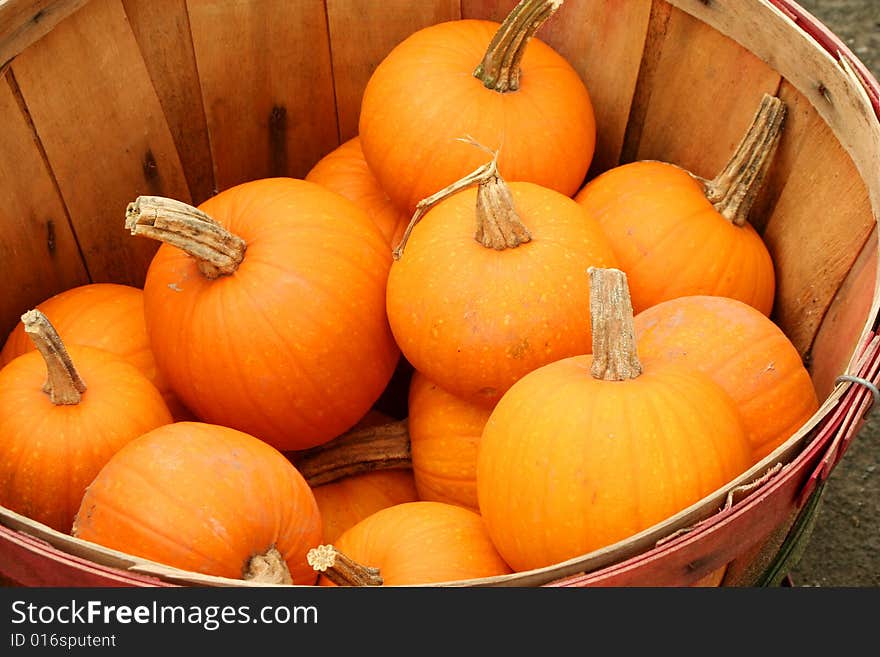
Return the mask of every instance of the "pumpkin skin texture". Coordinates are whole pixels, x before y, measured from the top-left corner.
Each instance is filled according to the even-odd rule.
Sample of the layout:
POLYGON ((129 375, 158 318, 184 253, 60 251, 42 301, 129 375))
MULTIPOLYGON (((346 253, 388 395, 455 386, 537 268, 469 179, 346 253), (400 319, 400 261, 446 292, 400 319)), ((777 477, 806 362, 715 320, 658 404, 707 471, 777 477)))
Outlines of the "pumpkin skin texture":
POLYGON ((600 225, 609 237, 621 267, 628 275, 633 308, 637 313, 659 302, 681 296, 698 294, 727 296, 751 305, 767 316, 772 310, 775 293, 775 271, 771 256, 761 237, 749 223, 737 225, 721 216, 706 197, 702 185, 686 171, 672 164, 652 161, 639 161, 622 165, 600 174, 576 194, 575 198, 600 225))
POLYGON ((625 539, 681 511, 745 472, 752 459, 742 422, 729 396, 707 376, 676 363, 644 361, 644 372, 635 379, 623 381, 596 380, 591 375, 592 354, 560 360, 527 374, 504 395, 490 416, 481 438, 477 475, 479 506, 493 542, 505 560, 517 571, 544 567, 570 559, 625 539))
POLYGON ((398 244, 409 221, 409 216, 403 213, 394 205, 369 168, 363 155, 359 137, 355 136, 342 144, 319 160, 307 174, 305 180, 315 182, 350 199, 364 209, 379 228, 391 248, 398 244))
MULTIPOLYGON (((140 369, 159 389, 175 420, 192 419, 192 415, 174 394, 161 372, 157 369, 147 333, 143 305, 143 290, 133 286, 111 283, 92 283, 64 290, 35 306, 48 317, 66 344, 81 344, 91 346, 117 354, 140 369)), ((36 349, 25 332, 22 324, 18 323, 8 337, 0 354, 0 368, 20 354, 36 349)))
POLYGON ((396 469, 394 470, 380 470, 347 476, 337 481, 315 486, 313 490, 323 521, 323 543, 332 543, 347 529, 378 510, 402 503, 419 500, 412 469, 396 469))
MULTIPOLYGON (((356 562, 379 569, 384 586, 430 584, 503 575, 511 572, 491 542, 482 519, 479 515, 461 506, 431 501, 417 501, 397 505, 380 510, 364 519, 339 536, 334 546, 356 562)), ((320 585, 334 585, 324 574, 317 580, 320 585)))
POLYGON ((437 501, 460 505, 479 513, 476 482, 477 455, 480 438, 491 409, 461 400, 438 386, 417 370, 412 376, 408 402, 409 410, 408 421, 413 474, 420 499, 437 501))
POLYGON ((466 401, 491 408, 514 382, 534 368, 563 357, 590 352, 591 334, 580 319, 589 316, 589 283, 584 273, 588 266, 615 266, 616 260, 606 235, 575 201, 555 191, 529 182, 511 182, 506 184, 522 222, 531 233, 531 240, 513 248, 489 249, 475 240, 477 189, 468 188, 449 196, 430 209, 413 228, 401 257, 393 262, 388 278, 387 313, 396 342, 412 366, 450 393, 466 401))
POLYGON ((397 207, 410 217, 419 202, 476 169, 484 158, 477 148, 456 141, 469 136, 492 151, 500 149, 499 167, 509 181, 531 181, 571 197, 581 186, 593 156, 596 137, 595 117, 589 93, 574 68, 546 43, 534 37, 528 41, 521 62, 520 87, 516 90, 501 92, 489 89, 473 75, 499 26, 496 22, 466 19, 440 23, 418 30, 396 46, 376 67, 365 88, 359 122, 359 133, 365 158, 379 183, 397 207))
POLYGON ((146 323, 158 365, 178 395, 200 420, 235 428, 263 439, 281 451, 303 449, 328 441, 355 424, 383 392, 400 357, 385 315, 385 289, 391 257, 387 244, 369 217, 349 200, 314 183, 285 177, 251 181, 228 189, 204 202, 199 208, 248 245, 235 272, 210 278, 203 274, 195 258, 164 242, 151 262, 144 287, 146 323))
POLYGON ((745 303, 725 297, 697 295, 665 301, 637 314, 634 320, 640 355, 646 358, 687 362, 707 374, 731 396, 740 411, 751 443, 755 463, 767 455, 797 431, 818 408, 819 404, 811 379, 795 347, 779 327, 763 314, 745 303))
POLYGON ((47 377, 47 365, 38 351, 30 351, 15 358, 0 370, 0 504, 10 509, 63 533, 70 533, 74 517, 86 488, 103 466, 120 448, 146 431, 172 422, 172 417, 160 393, 139 369, 115 354, 89 346, 72 344, 67 347, 67 352, 87 387, 78 404, 54 404, 43 390, 47 377))
POLYGON ((143 434, 114 456, 90 485, 77 514, 73 534, 78 538, 174 567, 218 577, 243 578, 251 558, 275 547, 285 562, 293 584, 315 584, 315 574, 304 558, 307 550, 320 542, 322 529, 320 513, 310 488, 294 466, 275 449, 245 432, 200 422, 177 422, 143 434))

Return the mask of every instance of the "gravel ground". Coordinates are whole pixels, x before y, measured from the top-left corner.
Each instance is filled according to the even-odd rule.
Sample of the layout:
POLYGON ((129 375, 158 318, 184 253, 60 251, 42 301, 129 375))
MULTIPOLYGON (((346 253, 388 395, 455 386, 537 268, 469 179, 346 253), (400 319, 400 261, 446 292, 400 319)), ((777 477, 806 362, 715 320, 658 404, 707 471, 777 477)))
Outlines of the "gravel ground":
MULTIPOLYGON (((817 587, 880 587, 880 466, 880 409, 874 408, 868 415, 867 421, 830 476, 812 533, 798 565, 789 573, 794 585, 817 587)), ((839 36, 876 77, 880 80, 880 0, 800 0, 799 4, 839 36)))

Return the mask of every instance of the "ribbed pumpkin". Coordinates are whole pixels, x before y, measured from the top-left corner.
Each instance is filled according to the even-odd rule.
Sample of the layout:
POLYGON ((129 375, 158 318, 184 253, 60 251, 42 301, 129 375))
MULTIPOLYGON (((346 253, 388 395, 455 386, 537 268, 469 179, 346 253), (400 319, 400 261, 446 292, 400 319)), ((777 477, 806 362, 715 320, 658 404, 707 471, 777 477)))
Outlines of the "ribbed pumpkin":
POLYGON ((347 530, 331 545, 323 545, 310 551, 309 559, 316 571, 322 573, 317 582, 321 585, 424 585, 503 575, 512 572, 491 542, 482 519, 478 514, 461 506, 431 501, 417 501, 397 505, 378 511, 347 530))
POLYGON ((724 170, 712 181, 704 180, 671 163, 656 161, 636 161, 613 168, 594 178, 574 197, 602 227, 609 237, 621 267, 627 274, 635 313, 662 301, 680 296, 699 294, 727 296, 741 300, 767 315, 772 311, 775 294, 775 267, 767 246, 747 219, 772 161, 781 132, 785 111, 782 100, 766 95, 750 128, 724 170))
POLYGON ((278 583, 314 584, 317 577, 306 561, 307 551, 321 542, 321 517, 311 489, 294 466, 279 452, 261 440, 235 429, 198 422, 180 422, 159 427, 132 441, 110 459, 86 491, 72 528, 75 537, 166 565, 208 575, 278 583))
MULTIPOLYGON (((146 329, 143 307, 143 290, 134 286, 111 283, 91 283, 68 289, 45 300, 35 307, 47 316, 67 345, 79 344, 91 346, 115 353, 139 368, 156 386, 162 394, 175 420, 193 419, 191 414, 171 390, 166 380, 156 366, 146 329)), ((0 367, 19 355, 36 348, 25 332, 23 324, 18 323, 9 335, 0 354, 0 367)))
POLYGON ((504 23, 469 19, 442 22, 414 32, 391 50, 373 71, 363 94, 358 130, 366 162, 387 194, 404 213, 411 216, 420 201, 464 176, 480 164, 479 156, 469 147, 455 141, 468 136, 494 150, 500 149, 500 168, 511 181, 530 181, 572 196, 582 184, 593 155, 596 137, 595 117, 588 90, 571 64, 543 41, 531 36, 560 6, 559 0, 523 0, 511 11, 504 23))
POLYGON ((403 213, 395 206, 377 180, 364 159, 359 136, 354 136, 320 159, 307 174, 305 180, 315 182, 346 197, 364 209, 379 228, 391 248, 397 246, 410 219, 409 215, 403 213))
POLYGON ((157 363, 175 392, 200 420, 246 431, 282 450, 301 449, 332 439, 355 424, 383 392, 400 357, 385 315, 385 290, 391 255, 387 243, 369 217, 349 200, 313 182, 289 178, 271 178, 242 183, 206 200, 198 209, 167 199, 143 196, 130 205, 125 225, 133 232, 164 241, 150 264, 144 288, 146 324, 157 363))
POLYGON ((562 359, 527 374, 506 393, 489 417, 479 445, 477 479, 479 506, 491 537, 503 558, 517 571, 549 566, 616 543, 668 518, 735 479, 751 465, 751 453, 743 424, 730 397, 705 374, 678 362, 639 360, 633 339, 632 314, 623 271, 589 269, 594 291, 591 303, 594 341, 592 354, 562 359))
POLYGON ((0 370, 0 504, 60 532, 70 533, 74 516, 87 486, 111 457, 126 444, 148 430, 172 422, 172 417, 159 391, 139 369, 111 352, 84 345, 65 345, 49 320, 38 310, 32 310, 21 316, 25 335, 36 344, 34 349, 15 358, 0 370))
POLYGON ((682 361, 705 372, 728 393, 737 405, 747 430, 755 461, 760 460, 796 432, 818 408, 819 402, 809 374, 797 350, 781 329, 769 318, 745 303, 726 297, 698 295, 677 298, 657 304, 636 315, 634 321, 640 355, 644 358, 682 361))
POLYGON ((412 376, 408 400, 409 414, 407 419, 414 479, 420 499, 457 504, 478 512, 476 477, 477 454, 481 435, 491 409, 462 400, 444 390, 417 370, 412 376))
POLYGON ((466 401, 490 408, 515 381, 534 368, 562 357, 590 352, 590 330, 578 319, 589 316, 589 284, 584 273, 588 266, 615 266, 616 260, 606 235, 574 200, 558 192, 530 182, 504 182, 498 173, 496 159, 461 181, 478 181, 476 188, 468 187, 445 195, 425 212, 414 214, 411 232, 405 234, 388 276, 387 313, 396 342, 410 364, 444 389, 466 401))

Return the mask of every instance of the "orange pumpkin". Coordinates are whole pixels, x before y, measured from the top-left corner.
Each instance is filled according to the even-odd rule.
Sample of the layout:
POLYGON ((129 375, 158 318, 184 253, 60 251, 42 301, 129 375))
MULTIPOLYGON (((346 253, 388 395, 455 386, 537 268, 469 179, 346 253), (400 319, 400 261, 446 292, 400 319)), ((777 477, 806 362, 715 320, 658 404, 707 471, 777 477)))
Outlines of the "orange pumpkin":
POLYGON ((36 309, 22 315, 25 335, 35 343, 35 349, 15 358, 0 370, 0 504, 61 532, 70 533, 73 519, 87 486, 107 461, 124 445, 146 431, 171 422, 172 417, 159 391, 139 369, 111 352, 84 345, 65 345, 45 315, 36 309))
POLYGON ((129 443, 109 460, 85 493, 72 530, 76 537, 155 562, 207 575, 282 583, 314 584, 317 576, 306 561, 307 551, 321 542, 321 517, 311 489, 294 466, 279 452, 256 437, 230 428, 198 422, 179 422, 154 429, 129 443))
POLYGON ((571 197, 582 184, 593 155, 596 137, 595 117, 589 93, 578 73, 565 58, 532 34, 559 8, 556 0, 523 0, 512 10, 503 24, 482 20, 452 20, 426 27, 405 38, 375 67, 363 94, 358 130, 365 158, 380 184, 398 208, 410 217, 421 200, 459 179, 480 164, 479 154, 456 139, 471 137, 500 154, 500 167, 511 181, 531 181, 571 197))
POLYGON ((412 376, 408 400, 409 414, 407 419, 413 472, 416 487, 420 499, 457 504, 478 512, 476 477, 477 452, 481 435, 491 409, 461 400, 438 386, 417 370, 412 376))
POLYGON ((316 570, 322 573, 318 581, 319 585, 351 584, 355 582, 336 579, 343 574, 332 569, 339 552, 355 569, 372 573, 375 583, 387 586, 402 585, 420 585, 465 580, 508 574, 510 569, 493 546, 481 516, 461 506, 431 501, 417 501, 397 505, 380 510, 364 519, 339 536, 333 545, 312 549, 309 558, 316 570))
POLYGON ((632 317, 625 276, 622 271, 590 269, 594 295, 591 303, 594 341, 592 354, 566 358, 534 370, 512 386, 492 412, 483 431, 478 456, 477 482, 479 506, 491 537, 503 558, 517 571, 548 566, 616 543, 660 522, 724 486, 752 465, 751 452, 742 421, 731 398, 705 374, 678 362, 638 360, 633 336, 632 317))
POLYGON ((132 232, 163 240, 149 267, 144 288, 146 324, 157 363, 175 392, 199 419, 250 433, 282 450, 303 449, 329 440, 356 424, 383 392, 400 357, 385 315, 385 289, 391 256, 387 243, 369 217, 349 200, 315 183, 287 177, 250 181, 224 191, 204 202, 198 209, 168 199, 141 197, 129 207, 126 224, 132 232))
MULTIPOLYGON (((157 368, 147 333, 144 318, 142 289, 127 285, 108 283, 90 283, 65 290, 35 306, 48 317, 67 345, 78 344, 93 346, 117 354, 137 367, 153 382, 162 394, 175 420, 192 419, 192 415, 171 390, 165 378, 157 368)), ((22 353, 35 349, 35 345, 28 337, 22 324, 17 324, 8 337, 0 354, 0 367, 22 353)))
POLYGON ((785 108, 779 99, 766 95, 752 125, 726 167, 713 181, 706 181, 671 163, 656 161, 637 161, 615 167, 594 178, 575 195, 575 199, 599 222, 609 237, 621 267, 628 275, 633 307, 636 313, 664 300, 694 294, 728 296, 752 305, 767 316, 772 310, 775 294, 775 272, 773 260, 767 246, 748 220, 749 213, 770 165, 781 131, 785 108))
POLYGON ((411 217, 402 212, 394 205, 369 168, 364 158, 359 136, 355 136, 342 144, 322 158, 305 176, 305 180, 315 182, 350 199, 364 209, 380 229, 390 247, 394 248, 398 244, 411 217))
POLYGON ((640 355, 645 358, 682 361, 706 373, 727 392, 736 403, 745 424, 756 463, 795 433, 818 408, 819 402, 809 374, 797 350, 785 334, 771 319, 745 303, 726 297, 697 295, 677 298, 660 303, 637 314, 634 320, 640 355))
POLYGON ((590 352, 590 331, 577 319, 588 316, 589 284, 583 273, 588 266, 613 266, 616 262, 610 243, 596 222, 570 197, 531 182, 504 182, 498 174, 496 160, 481 168, 477 189, 466 188, 445 197, 413 220, 411 232, 404 236, 388 276, 387 313, 397 344, 411 365, 454 396, 490 408, 515 381, 536 367, 566 356, 590 352))

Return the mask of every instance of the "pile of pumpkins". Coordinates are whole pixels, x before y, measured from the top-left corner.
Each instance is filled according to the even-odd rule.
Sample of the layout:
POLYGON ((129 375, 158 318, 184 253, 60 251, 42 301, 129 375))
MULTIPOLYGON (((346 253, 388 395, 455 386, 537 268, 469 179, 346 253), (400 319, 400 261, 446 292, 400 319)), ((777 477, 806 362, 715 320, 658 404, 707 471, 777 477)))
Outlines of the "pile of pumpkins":
POLYGON ((0 504, 80 539, 189 571, 256 582, 335 585, 422 584, 477 579, 550 566, 618 542, 677 513, 733 480, 790 437, 819 408, 815 391, 796 349, 772 319, 775 279, 771 253, 747 219, 782 132, 785 107, 767 95, 728 166, 706 181, 671 163, 637 160, 587 179, 598 128, 587 88, 569 63, 534 34, 562 3, 546 0, 521 0, 503 23, 460 19, 424 28, 405 39, 376 67, 363 95, 358 135, 328 154, 303 178, 261 178, 221 191, 196 208, 167 197, 138 197, 128 206, 123 223, 133 238, 161 241, 142 288, 99 282, 67 290, 26 311, 0 352, 0 504), (375 406, 401 372, 405 372, 405 417, 384 415, 375 406))

